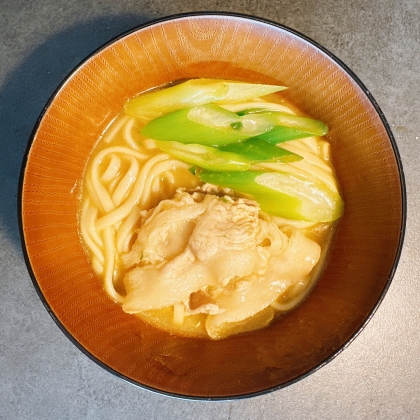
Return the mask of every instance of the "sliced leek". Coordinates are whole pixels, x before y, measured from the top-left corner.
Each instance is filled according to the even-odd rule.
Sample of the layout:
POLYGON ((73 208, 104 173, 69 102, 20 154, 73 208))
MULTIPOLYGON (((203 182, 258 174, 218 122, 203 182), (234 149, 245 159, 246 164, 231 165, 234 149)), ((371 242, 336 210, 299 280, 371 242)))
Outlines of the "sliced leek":
POLYGON ((206 104, 212 102, 235 102, 242 101, 266 95, 286 89, 286 87, 282 86, 248 83, 214 79, 192 79, 185 82, 173 85, 163 89, 155 90, 144 93, 128 101, 125 106, 125 112, 128 114, 146 121, 183 108, 206 104))

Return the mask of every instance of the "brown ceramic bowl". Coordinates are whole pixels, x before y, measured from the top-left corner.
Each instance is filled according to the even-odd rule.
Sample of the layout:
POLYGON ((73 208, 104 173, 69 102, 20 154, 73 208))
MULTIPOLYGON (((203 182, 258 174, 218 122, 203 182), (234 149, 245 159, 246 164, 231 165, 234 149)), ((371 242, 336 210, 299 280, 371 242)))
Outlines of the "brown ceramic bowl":
POLYGON ((137 385, 166 394, 189 398, 222 399, 255 395, 281 388, 302 378, 318 369, 344 349, 369 321, 385 294, 395 271, 402 245, 406 207, 403 173, 395 142, 383 115, 371 95, 353 73, 329 52, 301 34, 275 23, 240 15, 205 13, 169 17, 134 29, 99 49, 72 72, 50 99, 33 132, 22 172, 21 187, 21 228, 26 260, 36 288, 47 309, 64 333, 87 355, 110 372, 137 385), (196 77, 208 77, 285 84, 298 107, 329 125, 334 162, 346 205, 327 269, 304 303, 266 329, 218 341, 178 337, 158 330, 125 313, 106 296, 83 250, 77 228, 77 209, 82 176, 89 154, 99 136, 129 98, 140 92, 175 80, 196 77))

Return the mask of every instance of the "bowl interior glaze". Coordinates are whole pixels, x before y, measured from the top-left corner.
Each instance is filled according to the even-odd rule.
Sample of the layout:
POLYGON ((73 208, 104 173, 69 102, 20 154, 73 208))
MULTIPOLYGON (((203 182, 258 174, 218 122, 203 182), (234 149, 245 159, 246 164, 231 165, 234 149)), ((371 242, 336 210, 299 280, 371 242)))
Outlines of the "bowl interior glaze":
POLYGON ((48 103, 35 128, 24 164, 21 185, 21 228, 26 259, 36 288, 49 312, 69 338, 93 360, 128 381, 167 394, 191 398, 213 399, 255 395, 287 385, 317 369, 337 354, 369 320, 388 288, 400 254, 405 220, 405 197, 403 175, 394 140, 385 120, 376 104, 360 82, 339 60, 307 38, 285 27, 245 16, 210 14, 180 15, 158 21, 131 31, 96 52, 76 69, 63 83, 48 103), (287 93, 295 104, 310 115, 327 123, 335 167, 345 202, 345 213, 339 225, 329 264, 321 279, 302 305, 266 329, 216 342, 178 337, 160 331, 125 313, 106 296, 83 250, 77 228, 77 216, 82 178, 87 159, 99 136, 121 109, 126 100, 142 91, 177 80, 195 77, 209 77, 267 83, 282 83, 290 87, 287 93))

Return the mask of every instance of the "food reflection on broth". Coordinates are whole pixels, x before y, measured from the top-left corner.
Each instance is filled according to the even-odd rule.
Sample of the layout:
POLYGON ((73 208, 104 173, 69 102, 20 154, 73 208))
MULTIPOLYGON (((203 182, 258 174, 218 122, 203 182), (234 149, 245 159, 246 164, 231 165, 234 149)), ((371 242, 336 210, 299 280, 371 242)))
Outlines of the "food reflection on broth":
POLYGON ((80 232, 94 270, 102 280, 106 292, 125 312, 137 315, 147 322, 176 334, 217 339, 267 326, 277 317, 298 305, 309 292, 321 272, 336 223, 344 209, 331 162, 330 145, 322 136, 329 130, 325 124, 304 116, 281 96, 282 87, 207 79, 195 79, 164 89, 145 93, 130 101, 100 138, 87 164, 81 201, 80 232))

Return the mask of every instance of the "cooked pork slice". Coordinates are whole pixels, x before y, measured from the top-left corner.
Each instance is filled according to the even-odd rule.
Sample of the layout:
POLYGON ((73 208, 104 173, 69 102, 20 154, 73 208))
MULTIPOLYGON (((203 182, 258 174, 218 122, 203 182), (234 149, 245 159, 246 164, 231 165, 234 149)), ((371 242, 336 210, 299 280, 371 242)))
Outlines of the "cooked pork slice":
POLYGON ((320 257, 320 245, 305 237, 298 229, 294 229, 286 247, 278 254, 273 254, 268 261, 266 272, 262 275, 252 275, 237 282, 231 290, 227 289, 214 299, 219 308, 225 309, 224 313, 209 316, 205 325, 211 338, 222 338, 218 335, 222 333, 226 324, 240 322, 257 314, 269 306, 283 293, 291 286, 310 273, 320 257))
POLYGON ((125 267, 131 267, 140 263, 155 263, 164 261, 168 261, 181 254, 185 249, 193 229, 195 225, 194 220, 207 209, 205 206, 198 203, 192 198, 190 194, 183 192, 178 192, 173 200, 163 200, 156 208, 149 212, 143 221, 143 224, 137 232, 137 239, 129 253, 123 255, 122 260, 125 267))
POLYGON ((151 264, 137 267, 128 272, 124 278, 124 284, 127 294, 122 307, 125 312, 133 313, 153 309, 159 309, 176 303, 189 301, 191 294, 208 287, 218 288, 233 278, 247 276, 264 263, 258 250, 250 250, 240 251, 232 250, 214 255, 204 262, 197 259, 188 245, 184 252, 169 262, 157 264, 151 264))
POLYGON ((255 249, 258 244, 257 241, 260 225, 258 215, 259 208, 255 204, 251 205, 245 202, 241 198, 235 201, 226 199, 220 199, 209 194, 202 203, 208 203, 206 211, 197 219, 196 226, 190 237, 189 244, 198 259, 204 260, 220 251, 227 250, 236 250, 255 249))
POLYGON ((125 312, 132 313, 161 308, 172 305, 187 299, 191 293, 215 282, 214 277, 203 264, 197 263, 194 254, 188 249, 177 257, 166 263, 155 265, 147 265, 135 268, 127 273, 124 279, 124 284, 127 294, 123 304, 123 309, 125 312))
POLYGON ((132 313, 162 308, 182 303, 189 313, 208 313, 207 328, 210 336, 217 339, 225 325, 238 323, 257 314, 266 308, 292 285, 310 272, 318 260, 320 251, 319 246, 297 230, 292 231, 289 238, 268 218, 260 217, 258 205, 252 201, 228 196, 220 197, 213 194, 178 192, 174 200, 165 200, 147 214, 138 233, 138 237, 130 253, 125 256, 125 262, 134 268, 125 275, 124 284, 127 294, 123 304, 124 311, 132 313))

